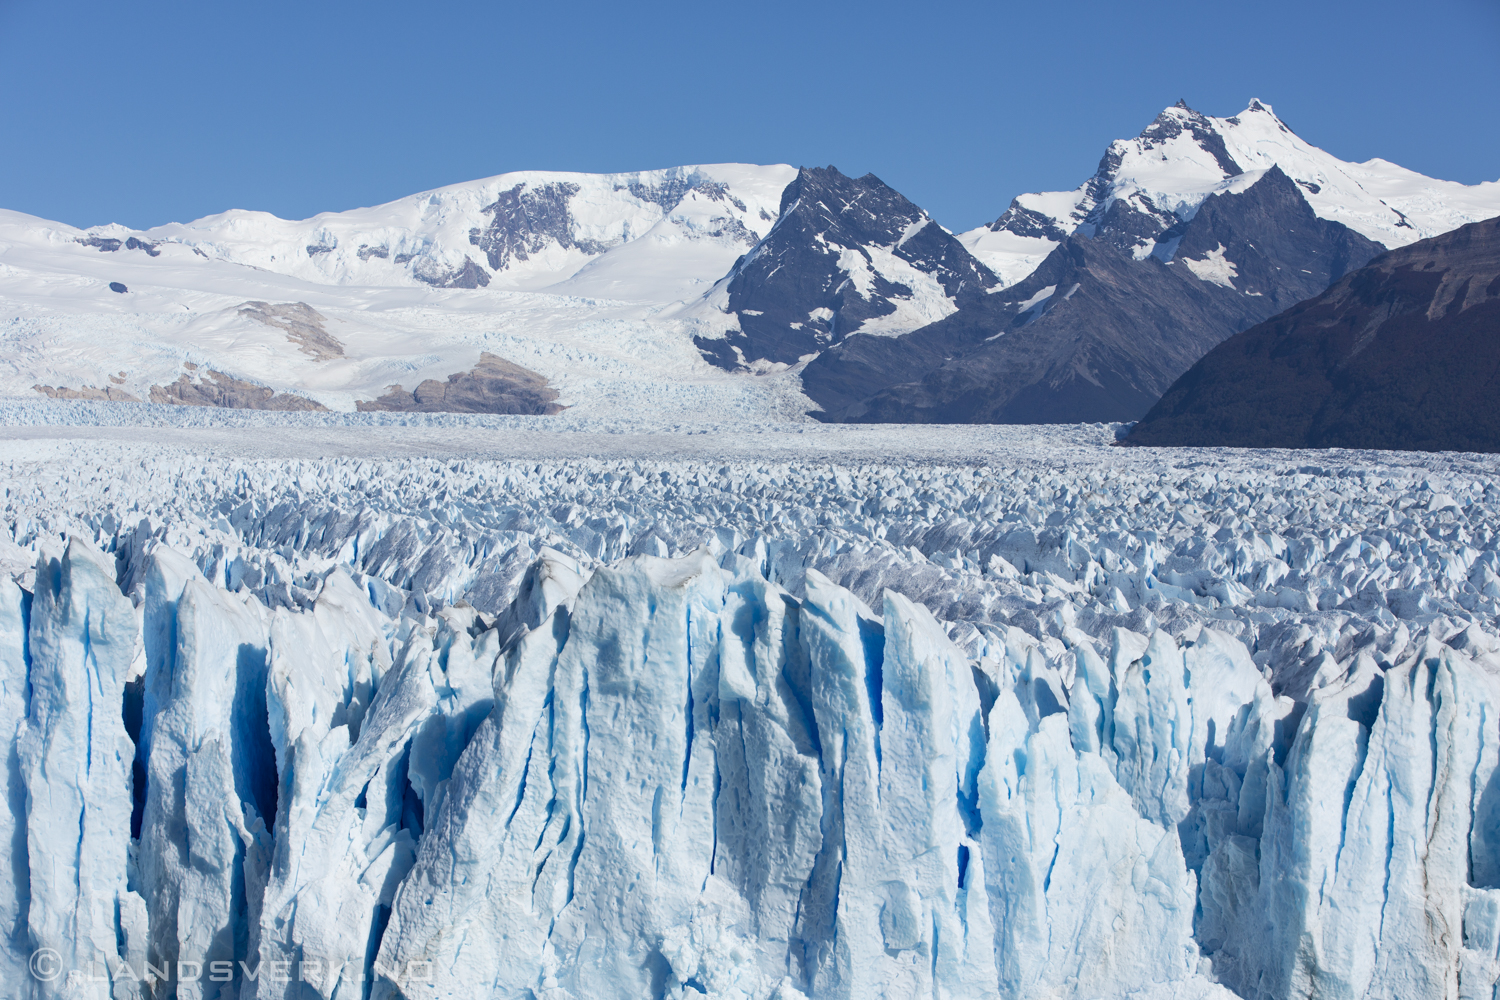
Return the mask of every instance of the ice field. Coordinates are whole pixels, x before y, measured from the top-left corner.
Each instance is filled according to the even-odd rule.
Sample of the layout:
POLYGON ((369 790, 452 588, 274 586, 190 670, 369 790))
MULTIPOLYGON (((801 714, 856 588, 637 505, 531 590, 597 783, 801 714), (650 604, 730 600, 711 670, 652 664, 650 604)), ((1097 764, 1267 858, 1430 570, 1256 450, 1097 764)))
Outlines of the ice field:
POLYGON ((0 983, 26 983, 22 996, 667 998, 1491 996, 1500 978, 1500 548, 1500 456, 1326 451, 1160 450, 1114 446, 1115 427, 753 425, 367 414, 258 414, 133 405, 0 403, 0 726, 13 746, 0 822, 0 983), (39 948, 56 957, 54 978, 36 977, 39 948))

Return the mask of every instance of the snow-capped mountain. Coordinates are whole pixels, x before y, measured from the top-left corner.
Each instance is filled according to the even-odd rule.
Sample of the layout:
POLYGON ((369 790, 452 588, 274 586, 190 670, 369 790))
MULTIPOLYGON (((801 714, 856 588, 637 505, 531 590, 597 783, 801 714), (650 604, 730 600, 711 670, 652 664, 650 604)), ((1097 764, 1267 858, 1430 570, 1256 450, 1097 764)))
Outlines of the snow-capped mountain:
POLYGON ((667 301, 693 293, 694 282, 712 282, 725 272, 724 260, 753 246, 773 225, 782 191, 795 173, 790 167, 722 164, 614 174, 521 171, 436 189, 377 206, 289 221, 261 212, 236 211, 138 232, 115 226, 96 227, 74 237, 103 253, 143 253, 154 258, 183 246, 211 259, 231 261, 321 284, 461 288, 537 289, 567 280, 572 294, 667 301))
MULTIPOLYGON (((747 414, 793 416, 807 407, 793 383, 732 380, 703 360, 692 339, 701 322, 667 313, 672 303, 695 302, 773 225, 782 191, 797 173, 792 167, 729 164, 615 175, 511 174, 433 191, 380 206, 295 222, 243 211, 139 232, 112 226, 83 230, 11 212, 0 212, 0 342, 6 346, 0 389, 5 393, 348 410, 391 396, 393 385, 410 398, 424 384, 485 374, 485 353, 526 370, 561 395, 559 405, 601 412, 695 412, 705 405, 747 414)), ((507 392, 486 392, 464 398, 504 398, 507 392)))
POLYGON ((1183 102, 1165 110, 1137 138, 1112 142, 1094 175, 1074 190, 1020 195, 994 223, 962 234, 961 241, 1010 285, 1025 277, 1069 234, 1109 228, 1121 242, 1144 256, 1161 233, 1191 216, 1207 197, 1243 183, 1240 175, 1277 166, 1295 181, 1319 218, 1336 221, 1390 249, 1500 214, 1500 181, 1466 185, 1427 177, 1379 158, 1356 164, 1343 161, 1297 137, 1264 102, 1253 99, 1243 113, 1223 119, 1195 112, 1183 102))
POLYGON ((723 337, 701 337, 697 343, 715 363, 734 369, 759 361, 785 365, 804 360, 856 333, 895 336, 939 320, 998 284, 998 279, 925 212, 871 174, 854 179, 831 167, 802 169, 783 194, 776 226, 739 261, 708 297, 709 302, 735 318, 723 337))
MULTIPOLYGON (((1100 398, 1131 401, 1122 409, 1023 408, 980 396, 955 406, 934 398, 928 412, 968 413, 971 419, 1071 419, 1085 412, 1132 417, 1212 343, 1280 310, 1289 296, 1311 295, 1365 251, 1322 227, 1327 222, 1388 246, 1500 212, 1500 182, 1468 186, 1428 179, 1381 161, 1346 164, 1297 138, 1259 101, 1237 117, 1215 120, 1181 106, 1168 109, 1138 138, 1114 143, 1092 179, 1073 192, 1021 196, 994 225, 957 237, 876 177, 849 178, 836 170, 723 164, 606 175, 524 172, 455 185, 377 206, 293 221, 244 210, 138 232, 114 225, 85 230, 0 211, 0 393, 282 409, 511 408, 510 412, 654 413, 668 419, 713 411, 779 419, 847 410, 897 383, 919 379, 955 355, 907 356, 904 336, 926 328, 929 349, 965 328, 964 352, 1011 327, 1022 312, 1032 337, 1071 315, 1089 337, 1123 338, 1121 351, 1074 364, 1063 354, 1022 367, 971 387, 976 394, 1037 376, 1060 388, 1070 364, 1088 384, 1115 386, 1100 398), (1275 171, 1321 221, 1284 239, 1264 227, 1245 239, 1224 219, 1192 229, 1202 205, 1225 204, 1264 183, 1275 171), (1069 239, 1098 275, 1103 247, 1123 253, 1111 291, 1097 305, 1083 277, 1021 283, 1069 239), (1151 273, 1149 262, 1192 275, 1198 284, 1151 273), (805 364, 851 339, 861 342, 841 357, 805 364), (1268 239, 1287 263, 1269 263, 1268 239), (1130 333, 1154 309, 1164 317, 1130 333)), ((1009 358, 1023 337, 985 350, 1009 358)))
POLYGON ((1236 176, 1237 183, 1205 198, 1191 216, 1142 239, 1154 218, 1118 203, 1085 233, 1070 233, 1030 276, 998 293, 981 297, 947 319, 894 340, 857 336, 816 358, 802 373, 804 391, 824 407, 824 419, 865 421, 1037 423, 1138 420, 1182 372, 1223 339, 1311 296, 1382 251, 1380 246, 1339 223, 1317 218, 1292 179, 1274 166, 1236 176))

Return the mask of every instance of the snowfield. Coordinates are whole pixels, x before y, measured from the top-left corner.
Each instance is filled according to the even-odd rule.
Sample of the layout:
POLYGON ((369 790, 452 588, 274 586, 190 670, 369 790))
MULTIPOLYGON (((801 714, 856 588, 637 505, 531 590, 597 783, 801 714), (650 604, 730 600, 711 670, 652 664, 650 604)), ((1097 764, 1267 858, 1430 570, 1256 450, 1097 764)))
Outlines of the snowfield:
POLYGON ((797 175, 793 167, 719 164, 620 174, 518 172, 444 187, 382 205, 292 221, 242 209, 136 232, 114 224, 83 230, 0 208, 0 395, 34 395, 39 385, 96 395, 108 389, 147 401, 152 390, 206 367, 343 412, 383 395, 390 385, 410 386, 469 370, 484 350, 536 371, 559 389, 562 403, 601 418, 636 412, 688 415, 697 404, 758 419, 785 419, 811 408, 794 379, 735 379, 708 364, 692 342, 695 335, 719 335, 735 318, 704 304, 703 296, 775 222, 783 189, 797 175), (311 309, 322 351, 314 350, 253 308, 257 303, 311 309))
POLYGON ((1116 448, 1114 427, 753 425, 406 414, 279 414, 28 400, 1 405, 0 728, 15 736, 0 823, 0 982, 26 985, 22 996, 148 997, 148 970, 185 997, 821 998, 1491 996, 1500 977, 1500 562, 1500 456, 1116 448))

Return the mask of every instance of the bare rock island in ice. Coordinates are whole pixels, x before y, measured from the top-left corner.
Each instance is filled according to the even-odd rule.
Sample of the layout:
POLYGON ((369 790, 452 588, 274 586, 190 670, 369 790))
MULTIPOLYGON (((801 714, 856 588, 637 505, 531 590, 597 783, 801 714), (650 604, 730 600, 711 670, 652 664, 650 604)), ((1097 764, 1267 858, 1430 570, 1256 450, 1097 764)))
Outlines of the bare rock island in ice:
MULTIPOLYGON (((1285 454, 1115 450, 1109 430, 993 431, 967 445, 994 461, 886 465, 864 458, 744 462, 726 430, 671 458, 265 458, 114 439, 0 442, 8 486, 0 584, 0 724, 11 747, 0 827, 0 981, 23 998, 556 998, 1491 997, 1500 978, 1500 570, 1493 461, 1349 454, 1312 468, 1285 454)), ((827 426, 795 447, 853 447, 853 430, 827 426)))

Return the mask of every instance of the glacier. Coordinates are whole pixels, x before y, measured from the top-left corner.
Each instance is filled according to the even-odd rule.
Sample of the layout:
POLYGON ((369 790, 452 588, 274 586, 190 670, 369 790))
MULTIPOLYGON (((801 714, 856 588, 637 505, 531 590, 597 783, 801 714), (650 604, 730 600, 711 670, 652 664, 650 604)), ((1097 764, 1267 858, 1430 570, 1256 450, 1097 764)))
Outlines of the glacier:
POLYGON ((1492 997, 1500 980, 1499 481, 1493 456, 1116 449, 1113 428, 790 429, 705 426, 649 435, 636 428, 502 418, 350 425, 331 418, 194 414, 150 431, 84 425, 100 407, 78 405, 73 426, 10 424, 0 436, 5 505, 0 561, 0 725, 10 738, 0 873, 0 983, 25 998, 850 997, 1492 997))

